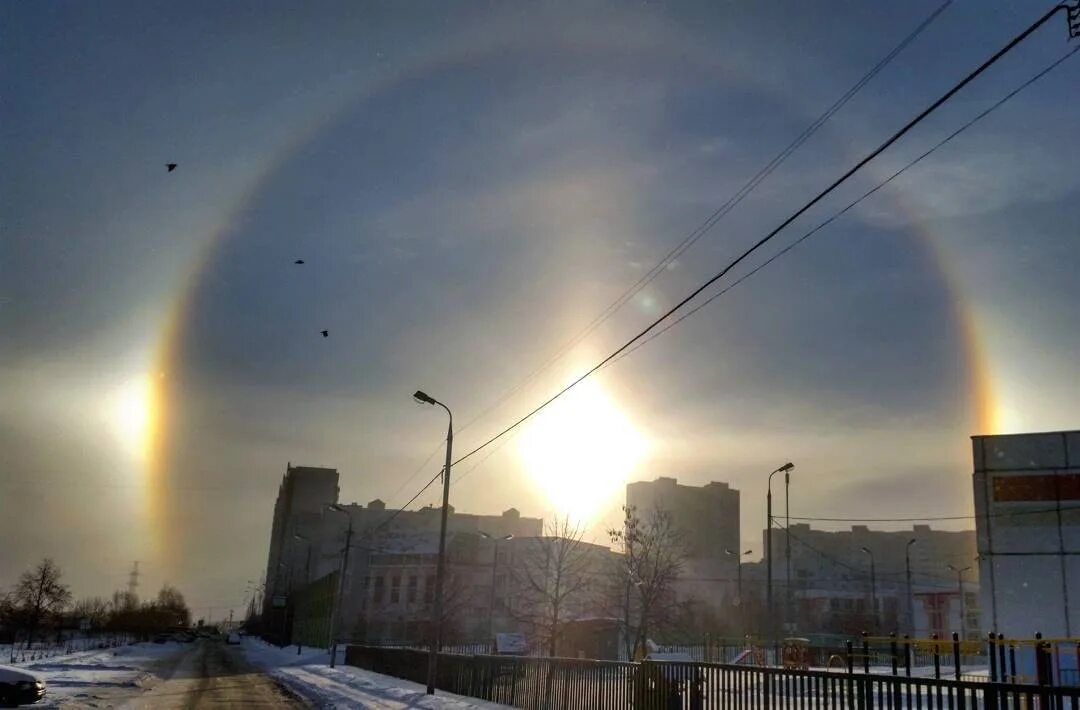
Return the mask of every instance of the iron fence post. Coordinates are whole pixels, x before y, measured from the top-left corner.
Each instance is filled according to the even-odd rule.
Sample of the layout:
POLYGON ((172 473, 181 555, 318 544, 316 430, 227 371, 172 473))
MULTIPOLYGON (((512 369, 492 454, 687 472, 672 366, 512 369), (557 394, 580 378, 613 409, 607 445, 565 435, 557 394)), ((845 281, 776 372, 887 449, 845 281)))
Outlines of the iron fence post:
POLYGON ((995 632, 990 632, 988 637, 989 675, 991 682, 998 682, 997 663, 997 656, 995 646, 995 632))
POLYGON ((952 632, 952 646, 955 680, 961 680, 961 659, 959 635, 958 632, 952 632))
POLYGON ((911 666, 912 666, 910 637, 906 634, 904 636, 904 649, 905 673, 906 677, 911 677, 911 666))
POLYGON ((935 679, 941 679, 941 674, 940 657, 939 650, 938 635, 936 633, 931 634, 932 644, 932 649, 934 672, 935 679))

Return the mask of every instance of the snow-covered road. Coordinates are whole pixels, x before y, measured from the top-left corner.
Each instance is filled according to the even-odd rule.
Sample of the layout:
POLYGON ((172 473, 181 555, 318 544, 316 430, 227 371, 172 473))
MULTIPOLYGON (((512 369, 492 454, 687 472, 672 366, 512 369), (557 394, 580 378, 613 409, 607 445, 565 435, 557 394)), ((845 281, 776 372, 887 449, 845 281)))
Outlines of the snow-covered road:
POLYGON ((247 637, 241 646, 228 646, 217 640, 202 640, 194 643, 136 644, 112 649, 94 650, 25 663, 19 666, 41 677, 46 682, 46 699, 33 707, 54 708, 204 708, 244 706, 261 707, 368 708, 375 710, 425 709, 432 710, 489 710, 506 706, 440 693, 434 697, 427 696, 422 685, 343 665, 329 669, 327 652, 308 648, 298 657, 295 647, 281 649, 247 637))

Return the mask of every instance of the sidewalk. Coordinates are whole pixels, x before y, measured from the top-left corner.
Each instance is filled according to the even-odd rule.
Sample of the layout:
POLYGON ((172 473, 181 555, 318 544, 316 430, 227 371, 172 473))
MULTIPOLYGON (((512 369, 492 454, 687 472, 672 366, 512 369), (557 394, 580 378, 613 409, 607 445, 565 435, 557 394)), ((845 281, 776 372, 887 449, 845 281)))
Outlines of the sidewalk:
POLYGON ((377 710, 401 710, 407 708, 425 708, 431 710, 493 710, 507 706, 437 691, 437 696, 427 696, 424 685, 340 664, 334 669, 329 668, 329 653, 320 649, 304 649, 301 655, 297 655, 295 645, 281 649, 253 638, 244 638, 243 651, 250 662, 319 708, 369 708, 377 710))

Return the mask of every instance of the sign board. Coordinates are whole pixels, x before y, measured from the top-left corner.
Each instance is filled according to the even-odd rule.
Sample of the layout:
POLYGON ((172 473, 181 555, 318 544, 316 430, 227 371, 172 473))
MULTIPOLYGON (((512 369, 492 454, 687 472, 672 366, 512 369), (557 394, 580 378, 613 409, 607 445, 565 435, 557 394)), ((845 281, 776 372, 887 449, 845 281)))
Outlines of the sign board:
POLYGON ((525 655, 527 652, 527 642, 524 634, 518 633, 497 633, 495 636, 495 650, 496 654, 507 655, 525 655))
POLYGON ((276 608, 281 608, 286 606, 286 599, 287 599, 285 595, 275 595, 272 599, 272 606, 276 608))

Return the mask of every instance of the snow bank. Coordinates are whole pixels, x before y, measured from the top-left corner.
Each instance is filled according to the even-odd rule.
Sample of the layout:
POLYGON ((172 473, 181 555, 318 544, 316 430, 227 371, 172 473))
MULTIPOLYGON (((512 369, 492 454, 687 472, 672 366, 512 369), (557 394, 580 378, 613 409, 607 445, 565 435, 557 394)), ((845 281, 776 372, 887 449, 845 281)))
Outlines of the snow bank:
POLYGON ((46 699, 35 707, 57 707, 70 703, 87 704, 96 701, 129 695, 135 689, 145 687, 158 679, 149 670, 164 659, 181 652, 185 647, 178 643, 156 644, 143 643, 108 649, 85 651, 26 663, 19 665, 44 680, 46 685, 46 699))
POLYGON ((438 691, 437 696, 427 696, 423 685, 341 664, 333 669, 329 668, 329 653, 321 649, 304 649, 298 657, 295 647, 279 648, 251 638, 244 638, 243 649, 248 660, 295 692, 323 708, 370 708, 378 710, 397 710, 403 708, 424 708, 432 710, 492 710, 506 706, 438 691))

